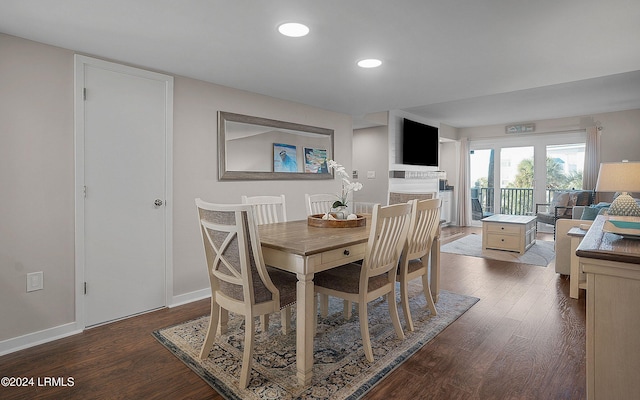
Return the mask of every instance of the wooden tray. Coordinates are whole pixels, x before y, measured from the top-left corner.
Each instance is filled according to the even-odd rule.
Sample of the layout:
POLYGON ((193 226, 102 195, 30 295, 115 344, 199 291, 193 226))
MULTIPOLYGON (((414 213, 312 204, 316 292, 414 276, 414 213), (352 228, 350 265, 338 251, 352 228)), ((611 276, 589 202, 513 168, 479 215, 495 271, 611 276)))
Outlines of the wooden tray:
POLYGON ((324 228, 349 228, 365 226, 366 224, 366 217, 362 215, 357 214, 357 218, 352 220, 342 219, 328 220, 322 219, 323 214, 315 214, 308 217, 308 225, 310 226, 324 228))

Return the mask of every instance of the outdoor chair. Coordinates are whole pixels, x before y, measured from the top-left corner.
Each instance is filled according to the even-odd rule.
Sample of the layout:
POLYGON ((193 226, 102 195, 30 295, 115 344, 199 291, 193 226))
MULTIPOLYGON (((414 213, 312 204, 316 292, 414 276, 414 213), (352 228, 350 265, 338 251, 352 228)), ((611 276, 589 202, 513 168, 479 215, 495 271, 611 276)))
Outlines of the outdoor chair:
POLYGON ((548 224, 553 226, 555 239, 555 228, 557 219, 572 219, 573 206, 587 206, 593 203, 594 196, 594 191, 578 190, 576 191, 561 191, 555 192, 551 203, 540 203, 536 204, 535 211, 537 222, 548 224))

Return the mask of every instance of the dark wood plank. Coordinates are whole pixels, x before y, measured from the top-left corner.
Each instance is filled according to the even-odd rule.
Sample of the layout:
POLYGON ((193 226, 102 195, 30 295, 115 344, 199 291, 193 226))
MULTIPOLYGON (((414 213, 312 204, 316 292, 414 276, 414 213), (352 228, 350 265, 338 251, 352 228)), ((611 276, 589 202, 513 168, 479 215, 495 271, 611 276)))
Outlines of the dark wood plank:
MULTIPOLYGON (((545 268, 442 253, 441 288, 482 298, 478 303, 370 391, 365 399, 584 399, 586 395, 585 344, 585 298, 570 299, 568 278, 555 274, 553 263, 545 268)), ((192 319, 209 312, 209 300, 205 300, 170 309, 164 309, 88 330, 84 333, 0 357, 0 376, 57 377, 74 377, 74 387, 0 388, 0 399, 93 399, 97 398, 120 399, 223 399, 214 390, 155 340, 150 333, 154 330, 192 319)), ((447 227, 443 229, 443 243, 467 233, 480 232, 478 228, 447 227)), ((537 239, 552 240, 552 234, 539 234, 537 239)))

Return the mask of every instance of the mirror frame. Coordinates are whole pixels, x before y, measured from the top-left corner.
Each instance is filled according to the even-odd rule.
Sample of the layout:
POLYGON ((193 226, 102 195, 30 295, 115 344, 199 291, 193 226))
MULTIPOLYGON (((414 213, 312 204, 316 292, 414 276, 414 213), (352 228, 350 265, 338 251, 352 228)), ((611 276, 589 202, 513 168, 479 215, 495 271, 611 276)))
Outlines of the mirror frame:
POLYGON ((218 160, 219 180, 313 180, 334 179, 333 171, 326 173, 294 172, 239 171, 226 171, 226 161, 227 157, 226 150, 226 122, 237 122, 273 128, 278 128, 305 133, 310 133, 329 136, 330 140, 330 154, 327 159, 332 159, 334 152, 334 131, 330 129, 274 120, 270 119, 226 112, 218 111, 218 160))

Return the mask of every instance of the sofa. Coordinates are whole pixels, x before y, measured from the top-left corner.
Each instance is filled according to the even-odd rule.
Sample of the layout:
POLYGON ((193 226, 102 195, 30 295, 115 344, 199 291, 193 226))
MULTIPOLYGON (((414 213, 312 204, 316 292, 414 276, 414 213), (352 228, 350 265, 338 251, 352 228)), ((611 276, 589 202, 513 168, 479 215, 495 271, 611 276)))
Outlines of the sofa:
MULTIPOLYGON (((567 234, 570 229, 582 225, 586 225, 590 226, 597 215, 604 214, 608 212, 611 203, 607 202, 601 202, 588 206, 574 206, 572 210, 572 219, 557 219, 555 227, 555 251, 556 255, 555 268, 556 272, 563 275, 570 275, 571 247, 571 239, 567 234)), ((637 194, 633 197, 640 207, 640 200, 637 194)))
POLYGON ((594 220, 585 220, 581 219, 584 207, 578 206, 573 208, 572 219, 559 219, 556 221, 555 234, 555 253, 556 257, 555 262, 555 272, 564 275, 570 275, 571 249, 571 237, 567 235, 568 231, 573 228, 582 225, 591 225, 594 220))
POLYGON ((555 239, 555 254, 556 252, 555 268, 556 272, 563 275, 570 275, 571 247, 571 238, 567 234, 570 229, 584 225, 591 226, 596 216, 606 212, 610 203, 598 203, 600 204, 589 206, 573 206, 572 219, 557 219, 555 229, 556 234, 555 239))

